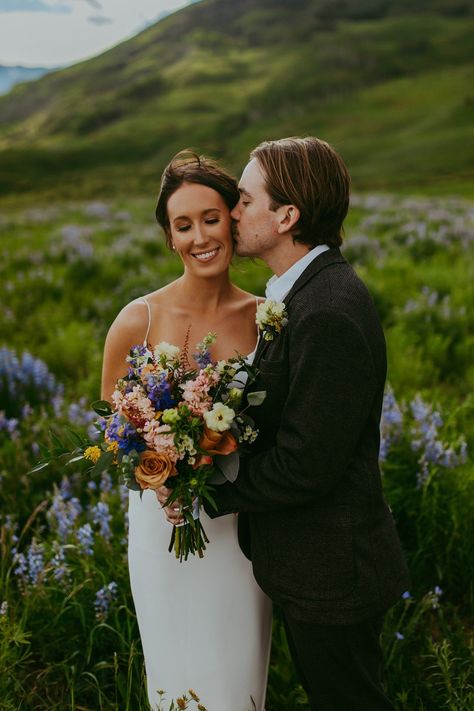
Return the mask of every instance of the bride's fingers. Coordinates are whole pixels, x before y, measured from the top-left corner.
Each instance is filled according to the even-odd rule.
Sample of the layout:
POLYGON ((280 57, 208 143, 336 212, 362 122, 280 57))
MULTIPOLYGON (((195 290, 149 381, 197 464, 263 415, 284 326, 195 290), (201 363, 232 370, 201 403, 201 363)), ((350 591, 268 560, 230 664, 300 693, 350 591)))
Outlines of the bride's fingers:
POLYGON ((163 506, 166 502, 172 491, 172 490, 164 486, 162 486, 155 490, 155 492, 157 499, 161 506, 163 506))
POLYGON ((174 525, 177 525, 183 522, 183 518, 180 507, 171 507, 165 507, 164 509, 167 520, 174 525))

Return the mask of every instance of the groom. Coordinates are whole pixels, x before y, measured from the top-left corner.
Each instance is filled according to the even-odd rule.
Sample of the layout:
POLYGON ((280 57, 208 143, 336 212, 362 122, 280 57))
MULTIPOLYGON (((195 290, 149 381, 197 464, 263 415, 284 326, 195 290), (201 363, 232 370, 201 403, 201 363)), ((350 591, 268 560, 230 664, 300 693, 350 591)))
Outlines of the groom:
POLYGON ((267 327, 268 340, 261 337, 254 362, 260 372, 254 389, 267 391, 266 401, 251 413, 260 432, 253 455, 241 459, 237 476, 214 489, 218 512, 205 506, 210 517, 238 511, 240 544, 252 562, 256 581, 283 611, 291 652, 313 711, 381 711, 394 708, 384 694, 379 675, 382 659, 379 638, 384 613, 408 587, 408 576, 391 512, 384 499, 378 463, 379 428, 386 371, 386 349, 381 325, 368 291, 339 251, 343 221, 348 211, 350 178, 341 157, 326 142, 310 137, 264 142, 252 152, 239 184, 240 200, 234 209, 236 254, 262 258, 275 274, 267 284, 266 298, 285 303, 288 320, 279 333, 267 327))

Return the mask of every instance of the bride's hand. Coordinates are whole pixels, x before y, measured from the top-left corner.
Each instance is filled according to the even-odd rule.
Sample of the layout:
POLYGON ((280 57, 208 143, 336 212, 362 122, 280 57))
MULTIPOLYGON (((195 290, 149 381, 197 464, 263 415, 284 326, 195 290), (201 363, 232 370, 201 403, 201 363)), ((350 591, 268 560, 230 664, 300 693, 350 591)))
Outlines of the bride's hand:
POLYGON ((165 506, 166 501, 172 492, 172 490, 164 486, 162 486, 155 490, 157 499, 164 511, 167 519, 171 524, 176 525, 182 524, 184 520, 181 509, 178 501, 173 502, 170 506, 165 506))

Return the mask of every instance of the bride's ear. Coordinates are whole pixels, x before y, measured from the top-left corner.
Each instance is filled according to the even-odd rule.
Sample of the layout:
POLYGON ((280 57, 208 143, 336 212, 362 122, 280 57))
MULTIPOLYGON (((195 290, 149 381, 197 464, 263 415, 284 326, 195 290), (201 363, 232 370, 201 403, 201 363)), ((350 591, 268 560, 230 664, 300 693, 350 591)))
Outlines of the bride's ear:
POLYGON ((278 233, 282 234, 286 233, 290 231, 294 228, 300 217, 300 210, 294 205, 283 205, 278 208, 278 233))

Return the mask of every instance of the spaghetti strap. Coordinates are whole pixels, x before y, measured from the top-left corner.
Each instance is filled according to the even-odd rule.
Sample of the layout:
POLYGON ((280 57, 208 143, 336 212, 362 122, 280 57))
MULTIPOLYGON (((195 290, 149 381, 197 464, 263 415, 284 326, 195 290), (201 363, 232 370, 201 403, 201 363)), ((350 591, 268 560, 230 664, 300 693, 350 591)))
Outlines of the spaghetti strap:
POLYGON ((149 303, 145 297, 141 297, 141 301, 142 301, 147 305, 148 313, 148 325, 145 337, 143 344, 144 348, 148 346, 148 338, 151 325, 151 308, 149 303))

